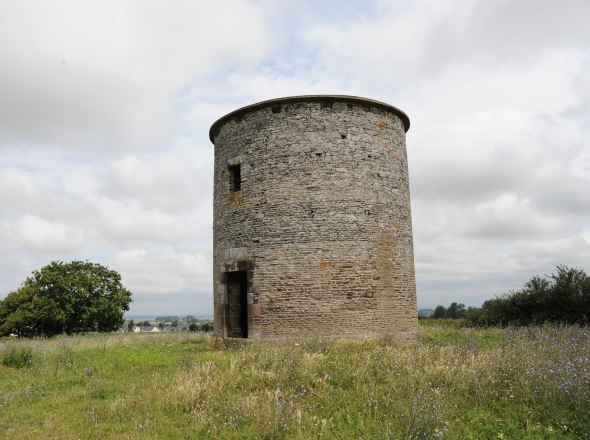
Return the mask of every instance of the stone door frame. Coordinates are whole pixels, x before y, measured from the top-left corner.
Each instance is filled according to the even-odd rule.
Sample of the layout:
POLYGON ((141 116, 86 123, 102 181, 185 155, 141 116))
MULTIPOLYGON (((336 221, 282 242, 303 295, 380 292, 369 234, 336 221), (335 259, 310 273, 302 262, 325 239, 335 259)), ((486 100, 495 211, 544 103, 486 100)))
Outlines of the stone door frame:
POLYGON ((254 282, 254 261, 250 259, 242 259, 238 260, 227 260, 223 263, 221 268, 218 286, 220 300, 216 312, 218 314, 220 326, 220 332, 224 338, 228 338, 229 318, 228 277, 228 273, 246 271, 247 287, 246 289, 247 293, 246 301, 247 307, 247 339, 259 339, 261 335, 261 327, 255 325, 255 318, 259 316, 261 311, 260 304, 257 303, 255 296, 257 292, 254 282))

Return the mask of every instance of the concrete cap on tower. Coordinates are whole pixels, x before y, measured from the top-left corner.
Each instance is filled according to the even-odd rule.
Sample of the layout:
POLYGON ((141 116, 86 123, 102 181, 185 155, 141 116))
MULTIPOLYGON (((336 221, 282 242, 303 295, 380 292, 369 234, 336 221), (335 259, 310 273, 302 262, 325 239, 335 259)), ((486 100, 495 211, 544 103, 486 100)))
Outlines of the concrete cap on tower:
POLYGON ((323 102, 340 102, 355 103, 369 107, 375 107, 393 113, 402 120, 406 133, 409 129, 410 125, 409 117, 401 110, 389 104, 379 101, 356 96, 340 95, 302 95, 300 96, 286 97, 268 100, 242 107, 218 119, 210 128, 209 135, 211 142, 215 144, 215 139, 222 125, 234 117, 242 117, 248 113, 262 108, 269 107, 291 103, 316 101, 323 102))

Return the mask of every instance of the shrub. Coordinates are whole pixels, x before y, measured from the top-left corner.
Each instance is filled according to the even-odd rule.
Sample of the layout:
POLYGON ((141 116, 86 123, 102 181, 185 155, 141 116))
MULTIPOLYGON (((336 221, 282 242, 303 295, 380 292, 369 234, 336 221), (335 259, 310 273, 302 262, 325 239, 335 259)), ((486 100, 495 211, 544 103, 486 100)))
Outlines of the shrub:
POLYGON ((31 366, 33 357, 33 352, 32 348, 28 347, 11 347, 4 355, 2 361, 2 365, 8 367, 20 369, 21 368, 31 366))
POLYGON ((471 325, 506 325, 510 324, 521 325, 542 324, 547 322, 565 324, 588 324, 590 320, 590 278, 583 270, 561 266, 557 266, 557 273, 543 278, 536 276, 526 283, 523 289, 507 293, 493 299, 484 302, 481 309, 470 308, 465 316, 471 325))

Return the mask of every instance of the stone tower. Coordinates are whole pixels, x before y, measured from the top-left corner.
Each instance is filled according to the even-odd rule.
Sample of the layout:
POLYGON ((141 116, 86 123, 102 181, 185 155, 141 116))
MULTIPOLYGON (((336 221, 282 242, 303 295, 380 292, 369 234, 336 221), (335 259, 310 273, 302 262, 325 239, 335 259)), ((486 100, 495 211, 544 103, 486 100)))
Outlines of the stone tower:
POLYGON ((381 102, 353 96, 320 95, 282 98, 262 102, 241 108, 217 120, 210 129, 210 138, 215 147, 214 194, 214 314, 216 335, 230 338, 325 337, 354 337, 391 335, 403 341, 416 339, 418 327, 408 171, 405 136, 410 124, 408 116, 397 108, 381 102))

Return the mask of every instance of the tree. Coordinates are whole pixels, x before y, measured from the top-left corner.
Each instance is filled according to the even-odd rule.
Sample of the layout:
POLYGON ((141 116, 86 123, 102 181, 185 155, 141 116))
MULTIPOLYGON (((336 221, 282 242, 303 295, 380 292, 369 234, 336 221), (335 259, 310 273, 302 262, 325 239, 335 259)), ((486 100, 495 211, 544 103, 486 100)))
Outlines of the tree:
POLYGON ((108 332, 117 330, 124 322, 123 313, 129 310, 132 294, 121 283, 121 276, 116 272, 96 263, 77 261, 69 263, 54 261, 29 276, 17 291, 9 293, 4 300, 0 301, 0 335, 16 334, 22 337, 44 336, 49 337, 64 333, 69 335, 91 331, 108 332))
POLYGON ((590 321, 590 278, 583 270, 561 266, 557 266, 557 273, 543 278, 536 276, 526 283, 523 289, 516 291, 511 291, 493 299, 484 302, 481 309, 469 310, 466 317, 472 325, 498 325, 515 324, 519 325, 540 324, 547 322, 566 324, 580 324, 587 325, 590 321))
POLYGON ((174 320, 171 324, 171 327, 177 327, 178 325, 178 320, 174 320))
POLYGON ((133 331, 133 329, 135 325, 134 321, 132 318, 128 323, 128 330, 129 332, 133 331))
POLYGON ((206 322, 201 326, 201 330, 205 332, 208 332, 213 330, 213 326, 208 322, 206 322))
POLYGON ((198 324, 194 323, 191 323, 189 327, 189 331, 193 332, 197 332, 199 329, 199 328, 198 324))
POLYGON ((440 305, 438 305, 435 310, 433 314, 433 318, 436 319, 441 319, 445 317, 446 313, 446 309, 444 306, 440 305))
POLYGON ((464 317, 465 313, 465 306, 466 305, 455 302, 454 302, 446 309, 445 316, 447 318, 456 319, 464 317))
POLYGON ((164 330, 165 326, 163 322, 160 322, 158 325, 158 327, 161 329, 159 330, 164 330))
POLYGON ((165 316, 161 317, 157 317, 155 321, 170 322, 174 320, 178 320, 180 318, 177 316, 165 316))
POLYGON ((151 326, 151 325, 150 321, 146 320, 142 322, 141 325, 142 326, 147 327, 151 326))

